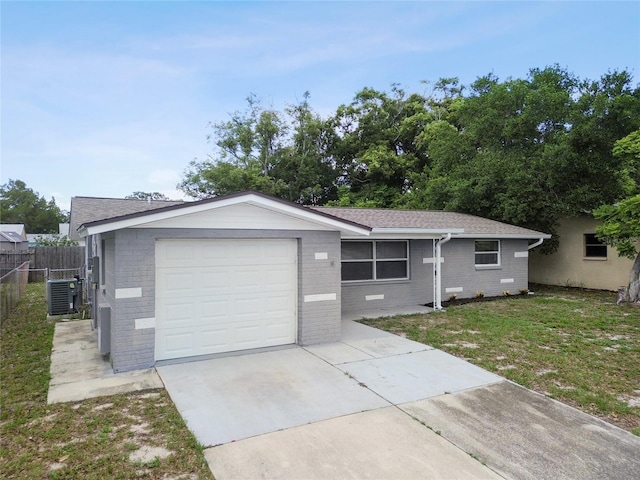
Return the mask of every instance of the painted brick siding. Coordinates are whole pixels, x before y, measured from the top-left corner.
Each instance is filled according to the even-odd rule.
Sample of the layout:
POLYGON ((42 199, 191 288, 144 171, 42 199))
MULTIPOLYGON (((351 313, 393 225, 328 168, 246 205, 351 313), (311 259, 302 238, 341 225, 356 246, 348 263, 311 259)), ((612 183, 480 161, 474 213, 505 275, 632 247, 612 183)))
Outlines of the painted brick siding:
POLYGON ((423 263, 423 258, 433 258, 433 240, 410 240, 409 247, 410 279, 397 281, 373 281, 346 283, 342 283, 342 310, 344 314, 355 312, 364 312, 373 310, 377 308, 390 308, 411 305, 423 305, 433 301, 433 263, 423 263), (384 299, 367 301, 365 296, 384 295, 384 299))
POLYGON ((520 289, 528 289, 528 259, 524 257, 516 257, 515 252, 527 252, 528 240, 501 239, 501 263, 500 267, 481 268, 475 267, 475 244, 473 239, 454 239, 442 246, 442 255, 444 259, 442 281, 442 299, 446 300, 454 293, 459 298, 470 298, 475 297, 477 292, 482 291, 485 296, 501 296, 506 289, 512 294, 518 294, 520 289), (461 292, 447 291, 447 289, 459 289, 463 288, 461 292))
POLYGON ((338 341, 341 336, 341 302, 340 279, 341 272, 340 261, 340 236, 338 232, 301 232, 301 238, 299 244, 299 309, 298 344, 305 345, 338 341), (305 302, 305 297, 309 295, 330 295, 335 293, 335 300, 328 300, 305 302), (316 259, 316 252, 322 257, 326 254, 327 258, 316 259))
POLYGON ((155 362, 155 328, 135 329, 135 320, 141 318, 155 318, 155 239, 204 238, 298 238, 298 343, 305 345, 339 340, 341 331, 340 300, 340 238, 338 232, 292 231, 209 230, 199 229, 127 229, 116 232, 115 241, 115 265, 108 270, 115 272, 113 298, 108 299, 112 309, 111 361, 115 372, 119 372, 152 367, 155 362), (142 296, 135 298, 115 298, 116 289, 141 288, 142 296), (335 300, 305 302, 305 295, 322 295, 335 294, 335 300), (316 259, 316 253, 327 253, 327 259, 316 259))

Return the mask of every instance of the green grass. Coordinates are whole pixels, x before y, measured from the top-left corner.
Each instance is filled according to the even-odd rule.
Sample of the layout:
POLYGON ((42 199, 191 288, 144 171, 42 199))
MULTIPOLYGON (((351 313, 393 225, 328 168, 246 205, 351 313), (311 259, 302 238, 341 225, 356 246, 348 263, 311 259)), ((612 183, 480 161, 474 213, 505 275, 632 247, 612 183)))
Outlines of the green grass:
POLYGON ((185 480, 213 478, 206 464, 201 447, 187 428, 168 395, 163 389, 144 392, 103 397, 80 402, 46 405, 49 377, 50 357, 54 325, 46 320, 46 307, 43 284, 30 284, 24 297, 0 327, 0 471, 3 478, 108 479, 178 479, 185 480), (164 454, 138 460, 136 453, 152 447, 162 447, 164 454))
POLYGON ((571 405, 634 433, 640 436, 640 308, 636 305, 615 305, 615 294, 574 289, 537 287, 535 296, 517 296, 449 306, 444 312, 430 314, 364 321, 368 324, 438 348, 462 358, 524 386, 571 405))

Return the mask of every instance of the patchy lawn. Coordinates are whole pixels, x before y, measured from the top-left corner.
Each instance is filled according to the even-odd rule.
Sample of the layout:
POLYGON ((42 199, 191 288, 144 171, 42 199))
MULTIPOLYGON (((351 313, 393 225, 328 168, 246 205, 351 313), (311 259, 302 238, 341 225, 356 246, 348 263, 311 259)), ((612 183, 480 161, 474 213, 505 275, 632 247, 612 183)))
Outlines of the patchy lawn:
POLYGON ((578 408, 640 436, 640 308, 636 305, 615 306, 615 293, 535 286, 536 295, 511 297, 449 306, 445 312, 375 320, 368 320, 363 323, 430 345, 462 358, 524 386, 578 408))
POLYGON ((29 284, 27 292, 15 310, 0 327, 0 470, 3 478, 108 479, 132 479, 136 478, 178 480, 213 479, 200 446, 187 428, 165 390, 161 389, 139 393, 110 396, 73 403, 46 405, 49 377, 50 357, 54 327, 54 323, 46 321, 46 304, 44 296, 44 285, 40 284, 29 284))

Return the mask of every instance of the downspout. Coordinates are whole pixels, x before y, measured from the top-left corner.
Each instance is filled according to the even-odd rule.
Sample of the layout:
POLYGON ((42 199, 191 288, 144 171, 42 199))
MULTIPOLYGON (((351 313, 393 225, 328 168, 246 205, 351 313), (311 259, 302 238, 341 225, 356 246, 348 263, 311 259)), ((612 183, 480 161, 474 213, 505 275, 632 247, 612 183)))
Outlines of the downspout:
POLYGON ((540 238, 538 241, 528 246, 528 250, 530 250, 540 245, 544 242, 544 238, 540 238))
POLYGON ((441 239, 436 241, 435 248, 435 263, 434 267, 435 285, 434 310, 438 311, 442 310, 441 299, 442 295, 441 294, 442 278, 441 271, 442 273, 441 262, 441 246, 451 240, 452 234, 448 233, 441 239))

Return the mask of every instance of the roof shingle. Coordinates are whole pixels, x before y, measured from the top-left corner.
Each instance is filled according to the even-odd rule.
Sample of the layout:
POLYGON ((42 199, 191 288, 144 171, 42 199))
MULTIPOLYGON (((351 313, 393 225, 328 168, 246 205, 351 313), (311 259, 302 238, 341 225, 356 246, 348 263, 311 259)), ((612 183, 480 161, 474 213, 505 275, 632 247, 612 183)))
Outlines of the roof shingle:
POLYGON ((75 240, 79 239, 77 231, 81 225, 96 221, 119 217, 126 215, 148 211, 171 206, 184 204, 184 201, 147 200, 131 199, 104 198, 90 197, 73 197, 71 201, 70 238, 75 240))
POLYGON ((445 211, 423 210, 404 210, 334 207, 310 207, 316 210, 373 228, 401 228, 464 229, 464 235, 508 235, 529 236, 533 238, 545 235, 540 232, 468 214, 445 211))

